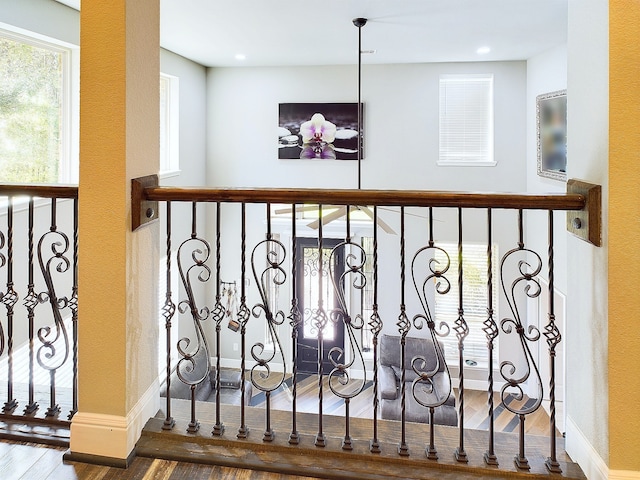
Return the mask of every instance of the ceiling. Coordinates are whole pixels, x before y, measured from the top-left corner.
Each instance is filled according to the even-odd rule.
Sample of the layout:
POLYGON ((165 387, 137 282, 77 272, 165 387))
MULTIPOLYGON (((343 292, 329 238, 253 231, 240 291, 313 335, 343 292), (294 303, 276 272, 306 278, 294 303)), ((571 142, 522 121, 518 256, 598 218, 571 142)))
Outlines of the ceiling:
MULTIPOLYGON (((567 0, 244 0, 161 0, 161 46, 206 66, 240 66, 340 65, 357 63, 358 33, 351 19, 358 17, 368 18, 368 24, 362 28, 362 49, 376 51, 363 55, 363 64, 523 60, 567 41, 567 0), (481 56, 476 50, 484 45, 492 50, 481 56), (234 57, 242 53, 246 58, 240 61, 234 57)), ((78 9, 80 0, 57 0, 78 9)))

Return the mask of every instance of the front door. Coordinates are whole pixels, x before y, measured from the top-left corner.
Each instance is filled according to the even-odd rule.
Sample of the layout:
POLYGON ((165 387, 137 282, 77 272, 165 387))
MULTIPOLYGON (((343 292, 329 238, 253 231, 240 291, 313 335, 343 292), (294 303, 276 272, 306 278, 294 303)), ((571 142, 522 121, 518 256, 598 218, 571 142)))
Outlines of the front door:
POLYGON ((296 243, 297 267, 296 282, 299 307, 304 320, 298 327, 298 349, 297 366, 299 372, 314 373, 318 372, 319 331, 318 318, 325 318, 325 325, 322 331, 323 373, 328 374, 334 367, 328 359, 328 354, 333 347, 344 348, 344 330, 342 322, 334 323, 331 319, 331 311, 338 308, 338 302, 335 294, 334 283, 331 278, 329 261, 333 262, 333 276, 337 282, 344 269, 344 247, 335 248, 342 241, 334 239, 323 239, 322 258, 322 263, 319 262, 319 252, 317 239, 311 238, 298 238, 296 243))

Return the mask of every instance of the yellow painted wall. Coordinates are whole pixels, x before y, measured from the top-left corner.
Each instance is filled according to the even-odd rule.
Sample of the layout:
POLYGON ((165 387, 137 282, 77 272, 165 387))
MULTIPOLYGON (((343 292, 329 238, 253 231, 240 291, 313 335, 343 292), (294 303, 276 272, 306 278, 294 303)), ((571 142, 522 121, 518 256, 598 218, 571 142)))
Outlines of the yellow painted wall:
POLYGON ((157 224, 131 233, 130 179, 158 172, 159 155, 159 0, 83 0, 81 16, 81 71, 79 256, 83 259, 79 266, 79 314, 84 320, 79 326, 79 411, 126 417, 155 380, 157 372, 157 293, 158 243, 157 224))
POLYGON ((638 243, 640 239, 640 0, 610 0, 610 44, 609 137, 609 314, 608 343, 609 359, 609 469, 640 471, 640 458, 638 451, 640 444, 640 411, 637 407, 640 391, 640 251, 638 243))

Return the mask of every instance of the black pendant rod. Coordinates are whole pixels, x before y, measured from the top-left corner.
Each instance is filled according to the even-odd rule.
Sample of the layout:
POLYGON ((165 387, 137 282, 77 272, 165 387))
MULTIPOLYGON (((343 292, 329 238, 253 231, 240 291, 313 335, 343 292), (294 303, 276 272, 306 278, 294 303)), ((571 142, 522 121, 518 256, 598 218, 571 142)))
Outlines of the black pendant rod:
POLYGON ((357 152, 358 174, 358 189, 361 189, 361 157, 362 137, 361 139, 362 131, 362 112, 361 89, 361 72, 362 60, 361 29, 367 22, 367 18, 353 18, 353 23, 358 29, 358 103, 357 101, 358 115, 357 152))

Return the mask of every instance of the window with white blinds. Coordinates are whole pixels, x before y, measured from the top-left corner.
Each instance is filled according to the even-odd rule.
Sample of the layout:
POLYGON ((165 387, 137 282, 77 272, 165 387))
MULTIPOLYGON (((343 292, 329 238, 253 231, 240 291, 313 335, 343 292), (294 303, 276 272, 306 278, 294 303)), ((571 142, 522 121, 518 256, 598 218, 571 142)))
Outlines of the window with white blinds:
MULTIPOLYGON (((463 244, 463 303, 464 317, 469 329, 469 333, 464 342, 464 352, 467 365, 487 366, 488 360, 486 335, 483 330, 483 322, 487 319, 488 297, 488 261, 487 246, 478 244, 463 244)), ((445 346, 445 356, 449 365, 457 365, 459 357, 457 337, 453 328, 458 317, 459 300, 458 277, 458 244, 439 244, 450 256, 450 267, 447 273, 447 277, 451 284, 451 290, 445 295, 435 294, 435 308, 436 324, 445 321, 451 328, 450 334, 442 340, 445 346)), ((498 321, 498 306, 497 263, 498 257, 496 244, 492 248, 492 273, 493 289, 492 293, 494 320, 498 321)), ((442 264, 447 264, 443 253, 438 252, 437 260, 442 264)), ((498 347, 497 342, 494 347, 494 358, 498 358, 498 347)))
POLYGON ((458 165, 473 166, 477 165, 488 166, 495 165, 493 147, 494 138, 493 103, 493 74, 477 74, 457 75, 449 74, 440 76, 439 103, 440 107, 439 116, 439 165, 458 165))

